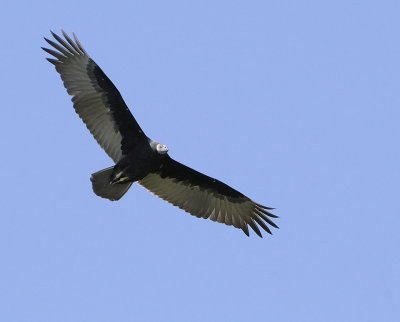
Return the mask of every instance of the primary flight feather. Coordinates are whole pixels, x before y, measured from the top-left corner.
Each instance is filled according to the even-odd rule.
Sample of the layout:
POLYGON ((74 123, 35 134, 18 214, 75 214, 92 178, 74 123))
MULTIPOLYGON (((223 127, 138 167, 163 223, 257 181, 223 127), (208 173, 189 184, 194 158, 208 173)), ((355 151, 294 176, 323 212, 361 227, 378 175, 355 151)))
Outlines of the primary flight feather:
POLYGON ((135 181, 159 197, 199 218, 206 218, 242 229, 245 234, 249 235, 248 225, 262 238, 260 227, 271 234, 268 225, 278 228, 271 218, 278 218, 267 210, 272 209, 255 202, 236 190, 216 179, 209 177, 174 160, 169 156, 167 146, 147 137, 131 113, 118 90, 97 64, 90 57, 74 34, 72 39, 62 30, 63 38, 52 32, 55 41, 44 38, 53 49, 41 48, 55 58, 46 58, 54 66, 61 77, 69 95, 71 95, 74 108, 96 140, 114 162, 114 166, 92 174, 91 179, 94 192, 99 196, 111 200, 119 200, 135 181))

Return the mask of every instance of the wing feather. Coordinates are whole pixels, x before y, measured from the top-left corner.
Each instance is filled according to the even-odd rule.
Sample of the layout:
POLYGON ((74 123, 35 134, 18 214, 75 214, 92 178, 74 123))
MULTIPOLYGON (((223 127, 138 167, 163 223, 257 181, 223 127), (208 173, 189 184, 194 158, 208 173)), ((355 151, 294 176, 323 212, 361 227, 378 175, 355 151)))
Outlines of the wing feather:
POLYGON ((263 237, 259 228, 260 227, 271 235, 271 231, 267 224, 277 228, 277 226, 269 217, 278 217, 265 210, 270 208, 261 205, 254 202, 244 195, 225 184, 217 180, 200 173, 168 157, 167 157, 162 168, 155 172, 149 174, 138 183, 159 197, 195 216, 226 224, 242 229, 245 234, 249 235, 248 225, 258 236, 263 237))
POLYGON ((90 57, 77 38, 73 33, 73 39, 63 31, 62 32, 64 39, 60 36, 52 32, 55 41, 44 38, 52 48, 44 48, 42 49, 55 58, 47 58, 48 61, 53 64, 60 75, 69 94, 73 96, 72 100, 75 110, 99 144, 113 160, 117 163, 128 150, 139 140, 147 139, 145 135, 129 110, 118 90, 95 62, 90 57))

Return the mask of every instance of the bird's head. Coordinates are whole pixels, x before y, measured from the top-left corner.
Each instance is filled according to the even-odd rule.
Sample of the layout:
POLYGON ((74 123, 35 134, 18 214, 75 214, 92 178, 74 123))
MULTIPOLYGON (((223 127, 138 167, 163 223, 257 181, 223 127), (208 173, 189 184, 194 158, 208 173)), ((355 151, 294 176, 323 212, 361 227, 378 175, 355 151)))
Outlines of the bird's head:
POLYGON ((159 143, 157 143, 156 148, 156 149, 159 154, 164 154, 168 152, 168 147, 166 145, 159 143))
POLYGON ((150 139, 148 139, 150 145, 153 151, 161 155, 166 154, 168 151, 169 150, 167 146, 158 142, 154 141, 150 139))

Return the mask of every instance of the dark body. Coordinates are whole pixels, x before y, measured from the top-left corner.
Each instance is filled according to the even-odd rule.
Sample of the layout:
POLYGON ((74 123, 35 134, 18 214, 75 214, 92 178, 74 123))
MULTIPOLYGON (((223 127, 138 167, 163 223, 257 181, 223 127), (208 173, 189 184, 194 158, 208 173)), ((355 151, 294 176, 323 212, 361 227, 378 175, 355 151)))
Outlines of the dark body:
POLYGON ((144 140, 137 143, 128 154, 121 159, 114 167, 113 171, 110 178, 111 183, 119 183, 134 182, 142 179, 151 172, 159 170, 165 159, 166 154, 159 154, 155 148, 152 148, 151 140, 149 138, 147 142, 144 140))
POLYGON ((101 197, 118 201, 135 181, 159 197, 197 217, 206 218, 242 229, 245 234, 249 235, 248 225, 261 237, 260 227, 268 233, 272 233, 268 225, 278 228, 271 218, 278 218, 267 210, 272 209, 255 202, 243 194, 220 181, 205 175, 178 162, 170 157, 166 146, 147 137, 131 113, 118 90, 97 64, 92 60, 74 34, 74 40, 62 31, 64 38, 52 33, 56 41, 45 39, 54 49, 42 48, 56 58, 47 58, 55 67, 72 99, 75 110, 99 144, 115 163, 115 165, 92 174, 91 179, 94 192, 101 197))

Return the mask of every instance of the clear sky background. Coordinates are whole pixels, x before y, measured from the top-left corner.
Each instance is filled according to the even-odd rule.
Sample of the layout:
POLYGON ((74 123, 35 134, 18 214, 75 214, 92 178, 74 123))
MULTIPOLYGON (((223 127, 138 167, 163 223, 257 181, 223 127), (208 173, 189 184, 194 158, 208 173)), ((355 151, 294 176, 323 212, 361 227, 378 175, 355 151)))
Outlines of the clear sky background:
POLYGON ((0 320, 9 322, 170 321, 176 322, 215 321, 241 322, 248 321, 400 321, 400 129, 400 1, 178 1, 24 1, 2 1, 0 17, 1 47, 0 71, 1 101, 0 270, 0 320), (57 73, 41 50, 50 29, 57 30, 75 31, 88 52, 117 86, 147 135, 168 145, 171 157, 233 186, 258 202, 276 208, 280 229, 260 240, 254 233, 249 239, 240 230, 191 216, 161 200, 135 184, 120 202, 110 202, 93 195, 89 178, 91 173, 112 165, 75 113, 57 73))

